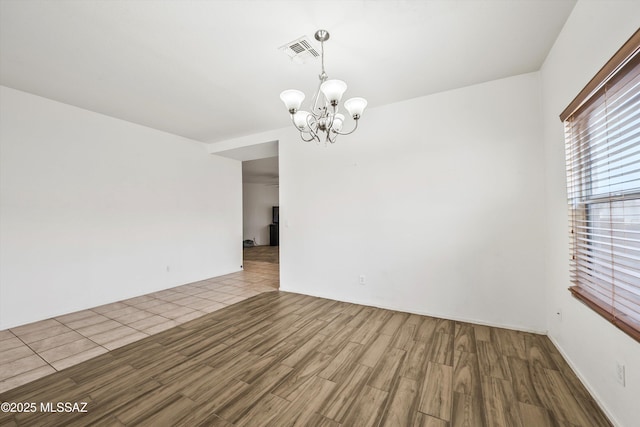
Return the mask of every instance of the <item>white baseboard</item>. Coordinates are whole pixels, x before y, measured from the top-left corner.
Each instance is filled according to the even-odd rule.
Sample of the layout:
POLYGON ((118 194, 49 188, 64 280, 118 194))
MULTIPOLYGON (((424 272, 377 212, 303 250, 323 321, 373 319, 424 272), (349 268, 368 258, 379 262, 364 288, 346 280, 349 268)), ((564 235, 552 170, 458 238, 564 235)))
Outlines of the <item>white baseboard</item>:
POLYGON ((473 323, 481 325, 514 330, 539 334, 547 335, 548 330, 537 330, 515 325, 494 323, 481 320, 445 315, 438 313, 433 313, 424 311, 408 310, 408 309, 391 305, 381 304, 369 301, 359 301, 351 299, 338 299, 334 296, 325 295, 317 292, 309 293, 301 292, 296 290, 292 290, 281 287, 280 290, 282 291, 307 295, 321 298, 367 306, 402 312, 440 318, 455 321, 469 323, 473 323))
POLYGON ((559 344, 551 335, 547 335, 554 345, 559 352, 568 364, 574 373, 578 378, 594 400, 597 405, 612 423, 615 426, 621 426, 614 416, 603 403, 603 402, 599 395, 596 391, 589 383, 584 376, 576 366, 572 360, 564 350, 559 344))

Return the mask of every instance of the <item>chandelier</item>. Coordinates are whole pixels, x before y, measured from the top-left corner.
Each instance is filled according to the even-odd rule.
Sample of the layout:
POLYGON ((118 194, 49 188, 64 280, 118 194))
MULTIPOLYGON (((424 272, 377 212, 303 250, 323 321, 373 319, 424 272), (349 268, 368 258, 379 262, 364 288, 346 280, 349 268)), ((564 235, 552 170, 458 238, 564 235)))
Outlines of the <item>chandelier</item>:
POLYGON ((320 83, 310 105, 310 111, 299 110, 305 97, 304 93, 298 90, 285 90, 279 95, 290 114, 294 126, 299 130, 302 140, 306 142, 315 141, 319 144, 323 138, 325 142, 334 143, 338 135, 347 135, 352 133, 357 129, 359 120, 363 111, 367 105, 367 101, 363 98, 351 98, 344 103, 344 107, 355 122, 354 128, 348 132, 342 132, 345 116, 339 112, 339 104, 343 95, 347 88, 347 84, 343 81, 334 79, 329 80, 324 68, 324 42, 328 40, 330 35, 326 30, 318 30, 315 34, 315 39, 321 43, 321 57, 322 71, 319 77, 320 83))

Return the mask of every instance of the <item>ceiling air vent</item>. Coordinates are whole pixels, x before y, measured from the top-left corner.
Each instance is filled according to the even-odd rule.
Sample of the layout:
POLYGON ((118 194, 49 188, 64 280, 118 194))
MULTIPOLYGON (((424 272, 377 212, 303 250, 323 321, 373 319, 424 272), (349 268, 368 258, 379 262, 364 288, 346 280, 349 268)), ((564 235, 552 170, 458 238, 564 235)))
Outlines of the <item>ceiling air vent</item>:
POLYGON ((321 55, 316 50, 307 36, 303 36, 280 47, 279 49, 285 52, 290 57, 292 61, 299 63, 304 63, 321 55))

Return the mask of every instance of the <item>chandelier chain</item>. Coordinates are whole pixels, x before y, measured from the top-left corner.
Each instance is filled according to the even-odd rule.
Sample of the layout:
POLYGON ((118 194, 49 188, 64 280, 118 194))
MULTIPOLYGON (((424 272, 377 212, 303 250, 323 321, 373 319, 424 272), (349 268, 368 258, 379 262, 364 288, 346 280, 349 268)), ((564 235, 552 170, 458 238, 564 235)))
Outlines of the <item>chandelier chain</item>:
POLYGON ((326 76, 324 62, 324 41, 321 41, 321 67, 322 69, 321 76, 326 76))

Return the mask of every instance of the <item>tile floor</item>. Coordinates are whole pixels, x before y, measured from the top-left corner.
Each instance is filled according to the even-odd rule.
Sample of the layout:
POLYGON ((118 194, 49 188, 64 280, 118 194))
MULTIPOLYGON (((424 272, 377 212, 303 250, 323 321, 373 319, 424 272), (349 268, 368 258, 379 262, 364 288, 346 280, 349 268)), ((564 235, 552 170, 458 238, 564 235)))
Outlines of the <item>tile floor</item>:
POLYGON ((133 342, 217 310, 263 292, 272 291, 279 286, 278 264, 245 260, 244 271, 205 280, 37 322, 0 331, 0 393, 133 342))

